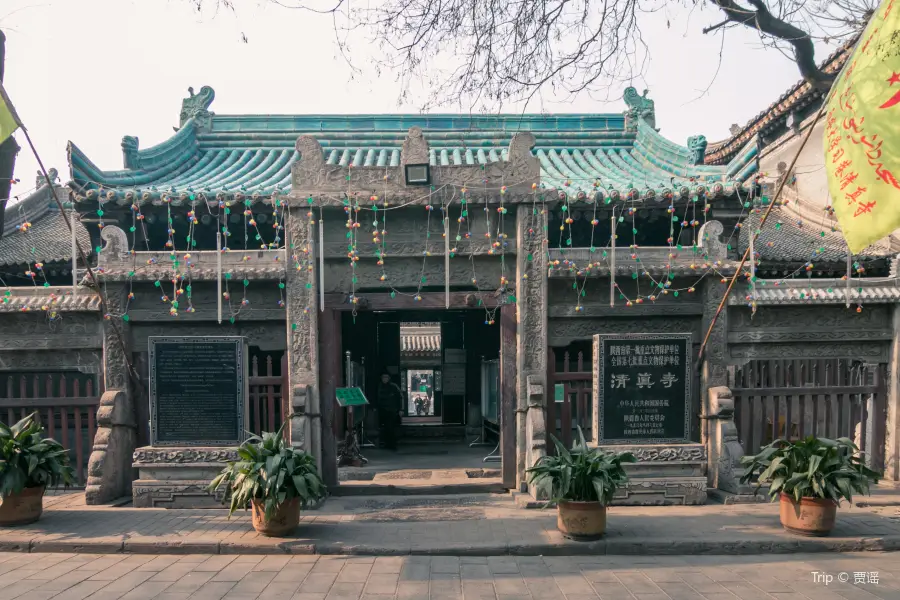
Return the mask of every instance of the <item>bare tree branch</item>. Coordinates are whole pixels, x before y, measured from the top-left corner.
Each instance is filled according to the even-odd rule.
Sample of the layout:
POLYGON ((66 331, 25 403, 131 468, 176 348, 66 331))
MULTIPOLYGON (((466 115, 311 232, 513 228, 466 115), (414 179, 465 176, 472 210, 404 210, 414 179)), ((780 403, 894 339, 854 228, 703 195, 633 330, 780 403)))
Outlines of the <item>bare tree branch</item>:
POLYGON ((815 49, 809 33, 773 15, 762 0, 746 0, 755 10, 747 9, 739 6, 731 0, 713 0, 715 4, 721 8, 730 21, 744 26, 758 29, 761 33, 786 42, 793 46, 795 60, 802 76, 809 84, 817 88, 826 90, 830 88, 835 76, 821 71, 815 61, 815 49))
MULTIPOLYGON (((349 41, 364 35, 383 55, 364 58, 379 74, 393 72, 401 85, 401 100, 407 99, 412 86, 421 86, 427 97, 424 108, 458 101, 462 104, 485 103, 495 106, 522 100, 526 105, 544 91, 552 91, 557 98, 614 89, 643 78, 650 56, 640 28, 650 14, 664 9, 667 16, 677 10, 691 15, 706 4, 701 0, 437 0, 373 0, 359 7, 347 0, 254 0, 322 14, 331 14, 341 55, 358 74, 358 58, 350 51, 349 41)), ((703 34, 738 27, 756 30, 763 45, 791 54, 803 78, 818 89, 828 89, 835 76, 821 70, 816 63, 814 40, 839 41, 858 35, 877 7, 878 0, 711 0, 709 4, 722 11, 726 20, 702 29, 703 34)), ((233 10, 241 0, 189 0, 199 11, 208 6, 233 10)))

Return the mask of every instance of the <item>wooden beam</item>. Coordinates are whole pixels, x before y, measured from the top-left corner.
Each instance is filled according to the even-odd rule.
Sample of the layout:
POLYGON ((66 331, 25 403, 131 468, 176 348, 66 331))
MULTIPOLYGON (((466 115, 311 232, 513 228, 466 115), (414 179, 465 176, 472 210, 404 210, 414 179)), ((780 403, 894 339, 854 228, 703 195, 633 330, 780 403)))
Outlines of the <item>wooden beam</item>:
POLYGON ((335 422, 339 417, 336 406, 336 389, 342 385, 341 332, 341 314, 334 309, 326 308, 321 315, 319 321, 320 390, 320 400, 322 439, 322 476, 327 486, 338 485, 337 458, 336 452, 337 446, 335 422))
MULTIPOLYGON (((352 311, 355 307, 357 311, 380 310, 445 309, 445 292, 424 292, 420 294, 421 300, 415 300, 413 297, 399 294, 392 298, 390 293, 359 293, 360 303, 355 305, 348 302, 348 294, 325 294, 325 306, 336 311, 352 311)), ((479 308, 477 304, 477 295, 473 292, 450 292, 450 309, 470 309, 479 308)), ((481 292, 482 297, 490 308, 496 305, 500 301, 494 298, 493 292, 481 292)))
POLYGON ((506 304, 500 308, 500 423, 501 469, 503 485, 511 489, 515 489, 517 464, 516 447, 516 390, 517 386, 516 359, 517 344, 516 329, 516 304, 506 304))
POLYGON ((618 317, 639 317, 703 315, 703 303, 684 301, 665 301, 656 303, 646 302, 628 307, 622 301, 611 308, 608 304, 590 303, 582 303, 580 311, 576 311, 574 305, 550 305, 548 312, 548 318, 618 317))

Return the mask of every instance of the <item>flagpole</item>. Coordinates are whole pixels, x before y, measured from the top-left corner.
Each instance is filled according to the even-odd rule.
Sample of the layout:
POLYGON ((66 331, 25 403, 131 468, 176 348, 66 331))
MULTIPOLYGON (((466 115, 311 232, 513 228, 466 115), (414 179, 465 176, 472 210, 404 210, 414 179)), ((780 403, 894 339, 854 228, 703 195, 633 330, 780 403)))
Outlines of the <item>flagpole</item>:
MULTIPOLYGON (((60 199, 56 190, 29 134, 28 130, 17 116, 10 102, 6 102, 16 119, 18 124, 39 166, 41 173, 50 186, 52 196, 63 217, 67 227, 74 237, 75 228, 60 199)), ((77 238, 75 238, 75 247, 79 257, 85 266, 86 270, 100 297, 101 311, 104 315, 108 313, 108 304, 104 298, 101 286, 77 238)), ((134 369, 128 353, 127 347, 120 331, 114 320, 111 322, 115 336, 121 348, 126 366, 133 380, 141 386, 141 381, 134 369)), ((0 85, 0 93, 4 92, 0 85)))
MULTIPOLYGON (((790 179, 788 175, 792 172, 816 125, 826 111, 828 98, 825 98, 821 107, 812 121, 798 149, 787 168, 784 177, 781 177, 775 194, 762 217, 757 230, 751 232, 751 237, 755 237, 761 231, 773 208, 781 196, 786 183, 790 179)), ((699 368, 702 364, 704 353, 712 331, 743 268, 753 247, 752 243, 747 247, 711 320, 701 345, 696 364, 699 368)))

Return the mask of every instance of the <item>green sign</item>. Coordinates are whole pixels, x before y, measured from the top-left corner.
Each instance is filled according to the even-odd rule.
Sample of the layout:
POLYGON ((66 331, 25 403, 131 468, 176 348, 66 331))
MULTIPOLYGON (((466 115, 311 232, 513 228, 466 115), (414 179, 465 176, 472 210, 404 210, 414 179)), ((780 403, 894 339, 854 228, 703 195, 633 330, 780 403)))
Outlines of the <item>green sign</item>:
POLYGON ((336 400, 341 407, 362 406, 370 404, 369 403, 360 387, 352 387, 348 388, 336 388, 336 400))
POLYGON ((554 388, 555 402, 558 403, 563 403, 565 398, 565 391, 564 384, 555 384, 554 388))

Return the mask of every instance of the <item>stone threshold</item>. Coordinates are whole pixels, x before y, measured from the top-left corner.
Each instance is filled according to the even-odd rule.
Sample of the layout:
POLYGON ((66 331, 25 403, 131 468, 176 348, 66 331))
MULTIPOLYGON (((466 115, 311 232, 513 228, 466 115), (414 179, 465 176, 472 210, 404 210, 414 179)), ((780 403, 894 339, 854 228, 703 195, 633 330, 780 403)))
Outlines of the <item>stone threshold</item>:
POLYGON ((227 542, 212 540, 156 537, 100 538, 89 540, 49 540, 38 538, 0 538, 0 552, 42 553, 131 554, 267 554, 400 556, 413 555, 446 556, 573 556, 602 555, 617 556, 640 555, 666 556, 679 555, 747 555, 813 553, 900 552, 900 534, 868 537, 783 538, 772 537, 749 540, 721 541, 661 540, 657 538, 602 539, 594 542, 574 542, 531 544, 477 543, 463 544, 431 544, 427 546, 366 544, 314 543, 286 538, 270 538, 249 542, 227 542))

